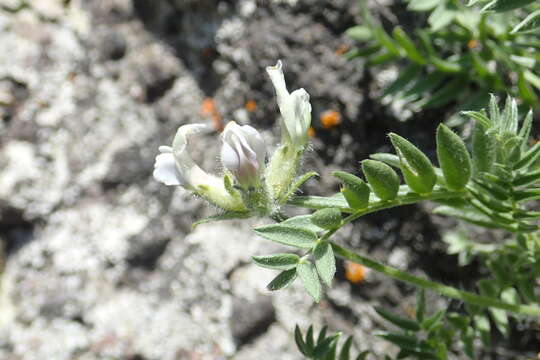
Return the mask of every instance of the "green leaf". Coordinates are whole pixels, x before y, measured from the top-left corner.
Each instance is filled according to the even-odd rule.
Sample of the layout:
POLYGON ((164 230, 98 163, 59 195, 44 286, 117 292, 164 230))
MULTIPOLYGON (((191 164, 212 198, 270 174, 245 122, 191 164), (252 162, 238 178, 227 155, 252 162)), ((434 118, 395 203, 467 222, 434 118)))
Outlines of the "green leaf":
POLYGON ((437 311, 433 316, 432 316, 426 319, 422 322, 421 327, 427 331, 428 333, 432 331, 440 324, 443 319, 445 314, 446 314, 446 310, 445 309, 437 311))
POLYGON ((344 212, 352 212, 347 202, 341 193, 335 196, 331 197, 311 196, 297 196, 288 201, 289 204, 301 207, 312 209, 321 209, 325 208, 332 207, 338 208, 344 212))
POLYGON ((458 14, 456 6, 451 2, 445 2, 440 3, 437 7, 430 15, 428 18, 428 22, 430 25, 432 31, 437 31, 445 27, 452 22, 457 14, 458 14))
POLYGON ((313 329, 313 325, 310 325, 307 331, 306 336, 306 343, 309 349, 313 350, 315 346, 314 342, 313 329))
POLYGON ((312 231, 287 225, 277 224, 272 224, 254 229, 255 233, 264 238, 282 244, 300 248, 312 248, 318 236, 312 231))
POLYGON ((307 356, 311 355, 310 349, 307 346, 302 337, 302 334, 300 329, 298 325, 296 325, 294 334, 295 340, 297 347, 301 353, 305 356, 307 356))
POLYGON ((309 294, 313 298, 315 302, 319 303, 321 296, 321 285, 318 278, 316 271, 312 263, 307 260, 298 264, 296 270, 306 290, 309 294))
MULTIPOLYGON (((429 60, 435 67, 438 70, 445 73, 456 74, 461 72, 464 70, 462 66, 459 62, 450 60, 446 60, 438 57, 439 56, 430 56, 429 60)), ((460 84, 462 80, 458 78, 458 79, 455 80, 460 80, 460 84)), ((458 85, 453 85, 456 86, 458 85)))
POLYGON ((391 200, 396 197, 399 189, 400 181, 398 176, 392 168, 382 162, 374 160, 364 160, 362 163, 362 169, 367 180, 376 195, 382 200, 391 200))
POLYGON ((418 322, 422 323, 424 319, 426 305, 425 307, 425 290, 423 289, 418 289, 416 295, 416 303, 417 301, 416 310, 416 318, 418 322))
POLYGON ((439 0, 410 0, 409 2, 408 9, 414 11, 426 11, 430 10, 434 8, 440 3, 443 1, 439 0))
POLYGON ((503 110, 501 121, 501 131, 508 132, 513 134, 517 134, 518 122, 518 115, 517 104, 514 98, 508 96, 506 100, 504 111, 503 110))
POLYGON ((400 52, 398 48, 392 39, 385 31, 381 26, 378 26, 373 29, 373 34, 380 44, 387 49, 390 55, 395 56, 400 56, 400 52))
POLYGON ((410 64, 402 70, 396 80, 394 81, 388 86, 384 89, 380 97, 383 98, 390 95, 394 95, 398 93, 403 92, 414 80, 418 78, 421 67, 415 64, 410 64))
POLYGON ((433 166, 427 156, 414 145, 410 142, 397 134, 390 133, 389 136, 394 147, 399 157, 402 172, 406 183, 414 192, 421 194, 426 194, 431 192, 436 182, 437 178, 433 166))
POLYGON ((293 283, 296 278, 297 274, 296 269, 291 269, 282 272, 275 277, 267 286, 267 290, 274 291, 288 287, 289 285, 293 283))
POLYGON ((401 27, 395 27, 393 31, 393 36, 396 41, 403 49, 408 57, 414 62, 418 64, 423 65, 426 63, 426 59, 422 55, 416 47, 414 43, 410 38, 403 30, 401 27))
POLYGON ((340 171, 336 171, 331 174, 341 180, 344 186, 341 190, 341 192, 347 201, 347 202, 352 209, 362 209, 367 207, 369 202, 369 198, 370 190, 369 186, 360 178, 352 174, 346 172, 340 171))
POLYGON ((522 21, 512 29, 511 34, 520 33, 525 33, 534 32, 540 29, 540 10, 536 10, 530 14, 522 21))
POLYGON ((343 345, 339 356, 339 360, 349 360, 350 358, 350 350, 352 346, 353 341, 353 337, 351 336, 349 336, 343 345))
POLYGON ((316 211, 311 217, 311 221, 317 226, 321 228, 330 230, 338 227, 341 225, 342 221, 341 211, 336 208, 327 208, 316 211))
POLYGON ((421 102, 420 105, 426 108, 436 108, 441 107, 456 99, 457 95, 461 93, 466 86, 465 81, 460 77, 458 77, 448 82, 448 83, 438 90, 430 97, 426 100, 421 102))
POLYGON ((399 156, 395 155, 396 154, 384 153, 377 153, 369 155, 371 156, 369 157, 374 160, 380 161, 388 165, 398 169, 400 168, 400 161, 399 156))
POLYGON ((465 330, 469 325, 469 318, 466 316, 455 313, 448 313, 446 317, 450 324, 456 328, 462 330, 460 331, 465 331, 465 330))
POLYGON ((495 298, 498 297, 499 290, 492 279, 482 279, 477 282, 478 286, 482 295, 489 297, 495 298))
POLYGON ((477 174, 490 171, 496 159, 496 149, 497 141, 494 135, 487 133, 485 125, 479 121, 476 121, 474 129, 472 143, 472 157, 474 173, 477 174))
POLYGON ((523 122, 522 126, 518 135, 522 140, 521 150, 524 152, 527 150, 529 138, 532 127, 533 115, 532 110, 529 110, 523 122))
POLYGON ((319 175, 317 173, 312 171, 304 174, 298 177, 281 198, 280 203, 286 201, 294 195, 303 184, 313 177, 315 177, 319 175))
POLYGON ((473 111, 463 111, 459 114, 469 117, 471 119, 475 120, 476 122, 481 124, 484 128, 489 129, 491 126, 491 121, 483 112, 473 111))
POLYGON ((517 9, 525 6, 529 4, 534 2, 536 0, 493 0, 482 9, 482 11, 486 11, 505 12, 517 9))
POLYGON ((442 83, 446 76, 446 75, 441 72, 436 71, 419 78, 415 85, 405 92, 403 96, 406 98, 414 96, 415 98, 426 92, 430 92, 436 88, 442 83))
POLYGON ((380 307, 375 307, 375 311, 382 317, 400 328, 405 329, 403 330, 419 331, 420 327, 416 321, 415 321, 398 316, 380 307))
POLYGON ((492 122, 493 123, 498 127, 500 126, 501 118, 498 105, 498 99, 494 94, 490 94, 489 110, 489 114, 492 122))
POLYGON ((490 332, 491 329, 489 321, 486 315, 480 314, 474 316, 474 318, 475 328, 479 331, 481 338, 481 339, 485 346, 490 346, 491 341, 490 332))
POLYGON ((530 165, 536 161, 540 156, 540 142, 538 142, 526 152, 525 153, 519 161, 513 166, 513 170, 518 170, 526 167, 530 165))
POLYGON ((317 339, 316 343, 318 344, 322 342, 326 337, 327 328, 328 328, 326 324, 320 331, 318 336, 317 339))
POLYGON ((504 336, 507 336, 509 331, 508 326, 509 326, 507 313, 503 310, 499 309, 491 308, 489 310, 491 314, 496 327, 504 336))
POLYGON ((335 258, 331 245, 327 241, 322 241, 317 244, 313 252, 316 268, 319 275, 323 282, 329 286, 330 286, 336 271, 335 258))
POLYGON ((337 341, 341 334, 337 333, 329 337, 318 343, 314 351, 314 357, 315 359, 319 359, 323 357, 328 353, 332 351, 333 348, 335 352, 335 346, 337 345, 337 341))
POLYGON ((298 263, 300 259, 298 255, 292 254, 282 253, 284 254, 275 254, 264 256, 253 256, 252 258, 254 262, 258 265, 262 267, 279 270, 289 270, 295 268, 298 263))
POLYGON ((449 189, 454 190, 462 190, 468 182, 471 176, 472 169, 471 160, 467 149, 462 139, 450 129, 443 124, 440 124, 437 129, 437 154, 440 166, 449 189))
POLYGON ((373 38, 373 36, 372 32, 370 28, 366 26, 355 26, 346 30, 345 34, 351 38, 357 41, 364 42, 373 38))
POLYGON ((286 220, 280 223, 280 224, 303 229, 314 232, 316 233, 325 230, 315 225, 311 220, 311 215, 298 215, 300 216, 293 217, 286 220))
POLYGON ((206 217, 197 221, 192 224, 192 229, 193 229, 199 225, 211 222, 235 219, 245 219, 250 217, 252 215, 248 212, 224 212, 224 213, 206 217))
POLYGON ((518 175, 514 180, 512 184, 517 187, 523 186, 534 185, 538 184, 540 181, 540 170, 539 170, 532 172, 518 175))
POLYGON ((380 337, 393 343, 403 349, 415 352, 431 353, 433 350, 426 341, 420 340, 413 336, 408 335, 385 332, 376 334, 376 336, 380 337))

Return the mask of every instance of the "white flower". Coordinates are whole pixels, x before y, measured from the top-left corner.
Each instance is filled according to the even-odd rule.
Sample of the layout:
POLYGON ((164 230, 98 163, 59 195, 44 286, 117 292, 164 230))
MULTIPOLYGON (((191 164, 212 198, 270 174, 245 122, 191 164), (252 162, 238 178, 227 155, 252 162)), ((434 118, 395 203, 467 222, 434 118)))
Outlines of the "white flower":
POLYGON ((164 146, 159 147, 160 153, 156 158, 153 175, 155 179, 167 185, 179 185, 187 189, 195 190, 200 186, 209 186, 218 181, 216 177, 207 173, 195 164, 188 151, 188 140, 191 135, 207 130, 207 126, 202 124, 192 124, 180 126, 174 138, 172 147, 164 146))
POLYGON ((266 70, 272 82, 276 92, 278 106, 283 119, 282 130, 282 140, 296 147, 302 147, 307 143, 308 139, 307 133, 311 122, 311 105, 309 102, 309 94, 302 88, 296 90, 289 94, 286 85, 282 68, 282 63, 280 59, 275 66, 267 67, 266 70))
POLYGON ((223 145, 221 151, 221 160, 224 167, 232 173, 241 185, 254 186, 259 183, 265 162, 266 148, 264 141, 258 131, 249 125, 240 126, 233 121, 227 124, 222 134, 223 145))

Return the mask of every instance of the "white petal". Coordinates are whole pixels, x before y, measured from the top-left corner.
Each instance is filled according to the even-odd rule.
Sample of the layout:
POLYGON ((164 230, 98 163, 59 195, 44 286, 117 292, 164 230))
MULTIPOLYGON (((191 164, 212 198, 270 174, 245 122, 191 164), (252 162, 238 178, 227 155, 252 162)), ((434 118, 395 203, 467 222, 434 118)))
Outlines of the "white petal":
POLYGON ((224 141, 221 150, 221 160, 224 167, 229 170, 233 172, 237 171, 240 165, 238 156, 234 149, 227 143, 225 142, 224 141))
POLYGON ((159 148, 158 148, 161 154, 162 153, 172 153, 173 151, 172 147, 166 146, 159 146, 159 148))
POLYGON ((256 154, 257 160, 261 168, 264 167, 264 163, 266 155, 266 146, 264 140, 259 132, 254 128, 248 125, 242 126, 242 130, 245 136, 247 141, 251 148, 256 154))
POLYGON ((179 127, 173 141, 173 153, 176 164, 176 168, 177 172, 184 181, 182 185, 187 188, 193 188, 199 185, 209 183, 214 181, 212 176, 208 174, 197 165, 195 163, 189 153, 187 145, 191 136, 198 133, 209 130, 209 127, 203 124, 187 124, 179 127))
POLYGON ((279 59, 275 66, 270 66, 266 68, 266 70, 272 82, 276 92, 278 105, 281 109, 283 103, 289 94, 287 90, 286 84, 284 76, 282 69, 282 63, 279 59))
POLYGON ((310 98, 308 93, 302 88, 292 92, 290 96, 292 105, 294 109, 295 125, 294 127, 295 131, 295 136, 302 137, 307 136, 307 132, 311 122, 311 105, 309 101, 310 98))
POLYGON ((210 130, 208 126, 204 124, 189 124, 187 125, 183 125, 178 128, 177 132, 173 141, 173 145, 172 147, 174 152, 176 153, 185 151, 185 147, 187 146, 188 140, 188 136, 210 130))
POLYGON ((175 185, 184 185, 185 183, 178 172, 176 166, 174 157, 172 153, 163 153, 156 156, 154 167, 153 176, 156 180, 161 182, 168 186, 175 185))

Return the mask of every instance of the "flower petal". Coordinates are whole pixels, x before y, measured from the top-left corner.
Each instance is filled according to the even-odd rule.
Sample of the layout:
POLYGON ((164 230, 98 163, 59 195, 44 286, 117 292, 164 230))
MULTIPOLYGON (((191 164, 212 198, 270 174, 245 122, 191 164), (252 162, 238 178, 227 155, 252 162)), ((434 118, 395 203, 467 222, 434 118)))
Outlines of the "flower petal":
POLYGON ((290 96, 295 119, 294 126, 294 132, 295 136, 302 138, 307 137, 307 132, 309 127, 311 123, 311 107, 309 94, 302 88, 296 90, 292 92, 290 96))
POLYGON ((175 159, 172 153, 163 153, 156 156, 154 167, 153 176, 156 180, 161 182, 168 186, 179 185, 183 185, 186 183, 185 181, 178 172, 176 166, 175 159))
POLYGON ((240 165, 240 161, 238 156, 236 152, 227 142, 223 142, 223 144, 221 150, 221 160, 224 167, 229 170, 233 172, 237 171, 240 165))
POLYGON ((270 66, 266 68, 266 70, 272 82, 275 89, 278 100, 278 105, 281 107, 279 104, 289 95, 286 85, 282 68, 282 63, 280 59, 275 66, 270 66))

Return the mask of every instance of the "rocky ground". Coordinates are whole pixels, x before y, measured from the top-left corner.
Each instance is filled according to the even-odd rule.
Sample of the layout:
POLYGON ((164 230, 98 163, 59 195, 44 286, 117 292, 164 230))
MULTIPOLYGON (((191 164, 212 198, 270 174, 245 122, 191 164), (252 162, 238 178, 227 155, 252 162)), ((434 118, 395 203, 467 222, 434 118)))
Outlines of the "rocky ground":
MULTIPOLYGON (((319 306, 298 286, 270 295, 264 287, 274 274, 251 265, 249 256, 277 251, 281 249, 254 236, 249 229, 263 220, 207 224, 191 230, 193 221, 214 211, 182 190, 163 186, 151 177, 158 146, 169 143, 178 125, 199 122, 211 124, 217 131, 225 121, 234 120, 260 128, 269 144, 276 144, 279 132, 276 125, 277 108, 264 67, 283 59, 290 88, 305 87, 312 97, 315 138, 304 167, 319 171, 322 177, 307 186, 307 193, 328 194, 337 188, 329 173, 337 168, 353 170, 367 153, 388 150, 387 130, 399 131, 431 149, 436 121, 419 119, 412 128, 397 122, 391 113, 373 100, 382 77, 373 78, 360 62, 347 62, 341 55, 349 44, 343 30, 359 21, 354 1, 290 0, 273 1, 163 0, 0 0, 0 243, 4 252, 0 302, 0 359, 140 359, 300 359, 291 335, 295 325, 328 323, 332 329, 355 334, 359 347, 392 354, 395 350, 372 335, 373 329, 388 326, 373 313, 372 304, 384 304, 405 312, 413 305, 413 289, 372 273, 361 285, 347 282, 341 262, 337 281, 319 306), (318 119, 328 110, 338 111, 342 124, 326 130, 318 119)), ((340 232, 341 240, 395 265, 451 282, 460 282, 453 258, 444 256, 440 230, 454 225, 444 219, 429 217, 422 207, 396 210, 369 218, 340 232)), ((203 168, 217 170, 217 132, 198 139, 192 152, 203 168)), ((432 298, 434 307, 447 306, 441 298, 432 298)))

